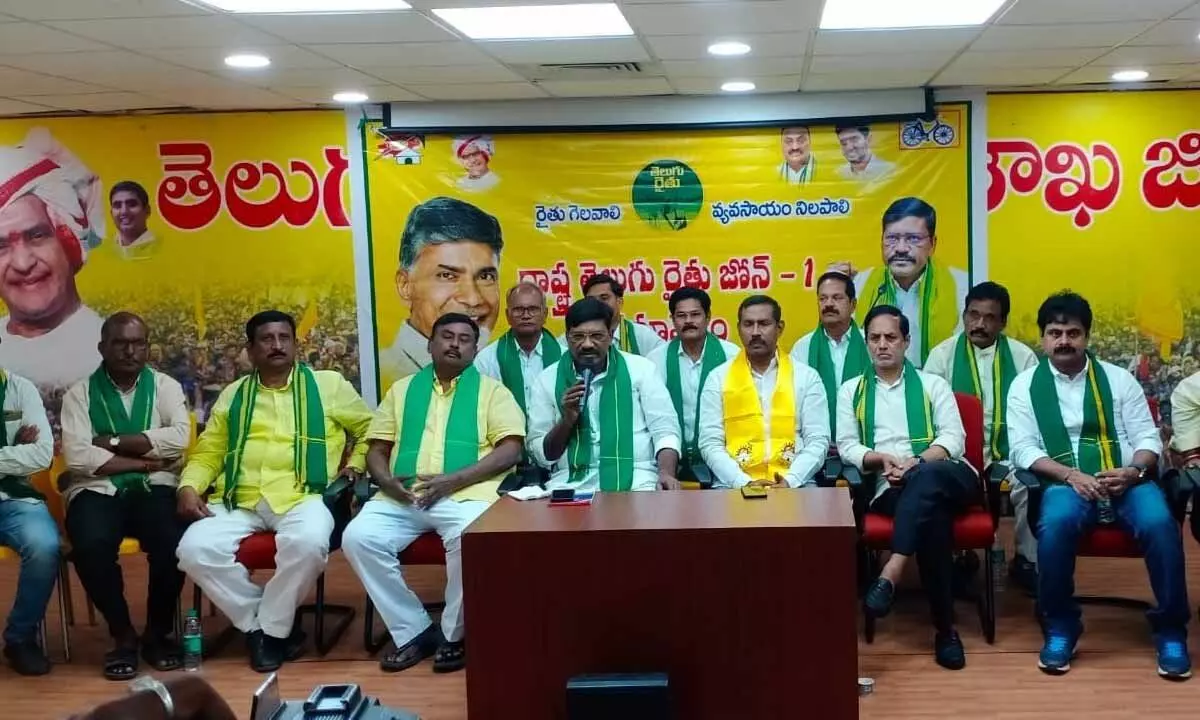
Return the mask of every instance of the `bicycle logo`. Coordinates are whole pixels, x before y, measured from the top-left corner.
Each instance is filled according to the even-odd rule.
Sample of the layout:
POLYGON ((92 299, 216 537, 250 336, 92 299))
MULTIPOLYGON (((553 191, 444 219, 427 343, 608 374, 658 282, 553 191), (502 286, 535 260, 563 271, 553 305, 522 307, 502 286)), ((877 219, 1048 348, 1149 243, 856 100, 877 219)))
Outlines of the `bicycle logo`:
POLYGON ((901 142, 905 148, 916 148, 931 141, 937 146, 946 147, 953 145, 957 137, 956 129, 948 124, 939 117, 932 122, 916 119, 905 124, 901 132, 901 142))

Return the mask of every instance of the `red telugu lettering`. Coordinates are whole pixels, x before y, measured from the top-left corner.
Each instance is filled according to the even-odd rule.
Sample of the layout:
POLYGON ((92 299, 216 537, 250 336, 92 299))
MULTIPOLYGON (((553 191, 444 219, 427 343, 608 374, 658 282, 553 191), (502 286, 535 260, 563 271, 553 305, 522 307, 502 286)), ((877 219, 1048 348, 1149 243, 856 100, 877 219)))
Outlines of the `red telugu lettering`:
POLYGON ((1142 193, 1144 201, 1152 208, 1164 210, 1178 205, 1186 209, 1200 208, 1200 178, 1193 182, 1186 182, 1183 171, 1200 169, 1200 131, 1190 131, 1180 135, 1176 141, 1161 139, 1150 143, 1143 158, 1149 164, 1142 177, 1142 193), (1164 175, 1173 176, 1169 183, 1163 184, 1162 179, 1164 175))
POLYGON ((175 228, 188 231, 201 229, 212 223, 219 213, 222 205, 221 195, 218 183, 211 169, 213 154, 208 144, 201 142, 159 143, 159 156, 163 163, 164 177, 160 181, 157 191, 158 210, 166 222, 175 228), (168 161, 168 158, 187 158, 182 160, 168 161))
POLYGON ((1033 143, 1027 140, 994 140, 987 143, 988 159, 988 169, 990 181, 987 192, 987 205, 989 213, 1001 206, 1005 200, 1010 183, 1013 190, 1019 194, 1026 195, 1035 191, 1040 186, 1043 174, 1043 163, 1040 149, 1033 143), (1001 157, 1007 155, 1018 155, 1006 173, 1000 166, 1001 157))
POLYGON ((225 179, 225 194, 228 211, 235 221, 244 226, 256 229, 268 228, 282 220, 292 227, 305 227, 313 220, 320 205, 320 183, 316 172, 307 162, 292 160, 289 164, 289 173, 307 176, 310 186, 308 196, 299 200, 292 197, 288 189, 287 175, 272 161, 263 161, 260 166, 250 162, 238 162, 231 167, 225 179), (258 203, 246 200, 238 192, 256 190, 261 186, 265 176, 273 177, 276 185, 276 195, 268 201, 258 203))
POLYGON ((1090 156, 1081 146, 1069 143, 1061 143, 1047 149, 1044 159, 1047 174, 1058 175, 1047 182, 1043 191, 1044 199, 1047 206, 1059 213, 1073 213, 1073 222, 1076 227, 1082 229, 1091 225, 1094 213, 1102 212, 1112 207, 1119 193, 1121 181, 1120 161, 1115 149, 1105 143, 1093 143, 1090 156), (1109 183, 1102 187, 1096 187, 1093 183, 1096 160, 1102 160, 1110 167, 1109 183))

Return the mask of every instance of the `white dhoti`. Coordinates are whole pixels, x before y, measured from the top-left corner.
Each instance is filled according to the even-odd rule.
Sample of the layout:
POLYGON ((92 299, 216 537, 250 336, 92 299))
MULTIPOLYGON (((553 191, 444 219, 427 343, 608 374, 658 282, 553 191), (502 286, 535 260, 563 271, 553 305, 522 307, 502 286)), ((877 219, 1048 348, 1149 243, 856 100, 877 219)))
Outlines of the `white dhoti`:
POLYGON ((445 546, 447 581, 441 627, 447 641, 460 641, 464 636, 460 537, 465 528, 486 511, 491 503, 483 501, 457 501, 444 498, 427 511, 381 499, 369 501, 343 533, 342 550, 376 606, 396 646, 402 647, 430 627, 432 622, 421 601, 404 582, 398 555, 422 534, 431 531, 437 532, 445 546))
POLYGON ((237 508, 231 511, 219 503, 208 505, 214 516, 194 522, 184 534, 177 551, 180 567, 242 632, 260 631, 275 638, 287 638, 292 630, 296 609, 325 569, 334 521, 321 496, 313 495, 306 498, 286 513, 276 516, 265 500, 260 500, 254 511, 237 508), (276 569, 272 578, 262 587, 252 581, 248 570, 234 558, 242 539, 254 533, 268 530, 276 533, 276 569))
POLYGON ((1010 491, 1010 500, 1013 506, 1015 522, 1015 542, 1016 552, 1032 563, 1037 563, 1037 541, 1029 522, 1028 514, 1029 492, 1025 485, 1013 480, 1010 491))

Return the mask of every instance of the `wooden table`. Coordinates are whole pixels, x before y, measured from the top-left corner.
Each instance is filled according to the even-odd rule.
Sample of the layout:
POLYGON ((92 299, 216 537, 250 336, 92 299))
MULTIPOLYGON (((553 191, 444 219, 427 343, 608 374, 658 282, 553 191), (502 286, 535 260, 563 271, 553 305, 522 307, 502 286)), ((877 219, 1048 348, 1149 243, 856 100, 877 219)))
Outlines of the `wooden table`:
POLYGON ((465 620, 469 638, 468 709, 470 720, 560 720, 566 717, 565 689, 568 678, 582 673, 667 672, 677 720, 815 718, 834 720, 857 718, 857 661, 854 521, 846 489, 771 490, 768 499, 746 500, 739 492, 722 490, 598 494, 592 506, 550 507, 546 501, 499 500, 462 535, 465 620))

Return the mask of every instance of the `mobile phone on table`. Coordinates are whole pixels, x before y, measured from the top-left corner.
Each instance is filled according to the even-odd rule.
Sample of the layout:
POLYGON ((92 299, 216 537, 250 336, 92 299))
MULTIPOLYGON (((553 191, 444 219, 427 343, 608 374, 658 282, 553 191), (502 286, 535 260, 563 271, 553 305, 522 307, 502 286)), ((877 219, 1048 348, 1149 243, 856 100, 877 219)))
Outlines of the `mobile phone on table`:
POLYGON ((766 498, 768 493, 767 488, 761 485, 748 484, 741 488, 741 492, 744 498, 749 499, 759 499, 766 498))

